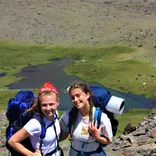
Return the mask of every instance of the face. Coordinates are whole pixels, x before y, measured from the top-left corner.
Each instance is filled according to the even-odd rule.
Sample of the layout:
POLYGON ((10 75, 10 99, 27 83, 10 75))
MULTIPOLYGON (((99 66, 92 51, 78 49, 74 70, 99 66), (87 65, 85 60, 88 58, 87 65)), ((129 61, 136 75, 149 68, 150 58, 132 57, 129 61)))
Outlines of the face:
POLYGON ((59 104, 58 100, 57 102, 57 97, 55 93, 51 92, 53 93, 46 95, 42 95, 40 99, 41 103, 41 110, 44 116, 49 120, 53 120, 53 115, 55 114, 57 107, 59 104))
POLYGON ((84 107, 89 104, 88 99, 90 97, 90 93, 89 92, 87 93, 83 92, 80 88, 74 88, 76 89, 72 89, 70 92, 70 95, 72 103, 74 104, 77 109, 80 109, 84 107))

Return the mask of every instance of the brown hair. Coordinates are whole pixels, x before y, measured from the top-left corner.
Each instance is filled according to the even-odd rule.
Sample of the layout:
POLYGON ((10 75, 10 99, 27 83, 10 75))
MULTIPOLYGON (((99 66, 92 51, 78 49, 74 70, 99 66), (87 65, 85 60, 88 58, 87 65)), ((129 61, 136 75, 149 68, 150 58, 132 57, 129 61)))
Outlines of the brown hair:
POLYGON ((41 97, 45 95, 48 95, 46 96, 53 94, 51 93, 56 94, 56 99, 58 103, 59 101, 59 97, 55 92, 51 91, 46 91, 44 92, 43 92, 40 94, 38 96, 35 100, 32 106, 32 107, 25 111, 27 112, 38 113, 42 116, 43 116, 43 114, 41 110, 41 97))
MULTIPOLYGON (((93 116, 93 108, 94 104, 92 102, 92 93, 89 88, 89 87, 86 83, 80 82, 75 82, 70 86, 69 91, 69 96, 70 94, 72 89, 80 88, 83 92, 87 94, 88 92, 90 93, 90 97, 88 99, 90 105, 89 114, 89 121, 92 122, 93 118, 92 120, 93 116)), ((74 106, 71 111, 70 114, 73 120, 72 124, 71 133, 71 138, 74 131, 76 119, 77 117, 78 109, 74 106)))

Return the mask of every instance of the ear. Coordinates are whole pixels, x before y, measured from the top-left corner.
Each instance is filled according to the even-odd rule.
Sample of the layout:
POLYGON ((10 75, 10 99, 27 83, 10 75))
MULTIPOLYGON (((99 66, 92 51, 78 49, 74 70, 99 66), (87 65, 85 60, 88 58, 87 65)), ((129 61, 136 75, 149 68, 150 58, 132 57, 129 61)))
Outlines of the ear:
POLYGON ((90 94, 91 96, 90 92, 88 92, 86 93, 87 99, 90 97, 90 94))

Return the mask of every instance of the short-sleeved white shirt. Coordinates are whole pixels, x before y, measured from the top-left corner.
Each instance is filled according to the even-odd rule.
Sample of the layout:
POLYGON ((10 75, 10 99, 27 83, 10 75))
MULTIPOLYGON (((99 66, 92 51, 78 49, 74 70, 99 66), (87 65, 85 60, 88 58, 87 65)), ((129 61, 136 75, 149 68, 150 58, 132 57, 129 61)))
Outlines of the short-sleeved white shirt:
MULTIPOLYGON (((30 140, 34 149, 36 150, 39 149, 40 143, 41 126, 41 125, 37 119, 33 118, 34 119, 29 120, 27 124, 24 127, 24 128, 30 135, 30 140)), ((42 148, 43 155, 44 155, 51 152, 52 151, 57 147, 57 142, 56 135, 54 129, 54 125, 52 124, 51 126, 47 128, 45 138, 43 139, 42 148)), ((60 120, 56 119, 55 124, 57 135, 57 136, 59 140, 60 132, 60 128, 59 121, 60 120)), ((44 121, 46 126, 48 126, 52 121, 47 120, 49 119, 43 118, 44 121)), ((55 156, 55 154, 53 155, 55 156)))
MULTIPOLYGON (((84 147, 84 151, 87 152, 93 151, 97 149, 98 148, 100 143, 95 140, 94 138, 89 135, 88 131, 89 121, 89 117, 82 117, 79 111, 78 112, 77 117, 74 130, 72 137, 71 143, 73 148, 79 151, 80 151, 84 142, 85 142, 84 147)), ((112 137, 113 137, 111 124, 110 121, 110 120, 105 113, 102 113, 101 118, 102 129, 102 133, 112 142, 112 137)), ((66 131, 66 127, 68 123, 69 119, 69 113, 71 110, 71 108, 70 108, 61 116, 60 121, 60 125, 63 131, 66 131)), ((93 116, 94 118, 95 108, 95 107, 93 107, 93 116)))

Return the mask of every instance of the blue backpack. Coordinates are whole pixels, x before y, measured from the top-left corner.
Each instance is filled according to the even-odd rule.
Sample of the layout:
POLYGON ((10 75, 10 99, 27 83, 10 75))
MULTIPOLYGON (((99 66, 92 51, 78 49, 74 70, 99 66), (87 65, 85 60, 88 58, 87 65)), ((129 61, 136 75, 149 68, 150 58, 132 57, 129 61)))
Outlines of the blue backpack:
MULTIPOLYGON (((117 119, 115 119, 114 114, 115 113, 110 112, 105 108, 107 104, 111 97, 111 95, 109 91, 104 87, 94 86, 90 86, 90 89, 93 95, 92 98, 93 103, 96 108, 94 115, 94 121, 97 121, 98 125, 98 128, 101 123, 101 116, 103 111, 107 115, 110 120, 112 127, 113 136, 115 136, 117 132, 118 127, 118 123, 119 124, 117 119)), ((71 132, 71 131, 73 120, 75 120, 76 108, 75 110, 73 106, 73 109, 70 111, 69 116, 69 121, 66 127, 66 129, 70 134, 71 132)), ((105 146, 104 144, 103 146, 105 146)))
MULTIPOLYGON (((41 127, 42 131, 41 132, 40 139, 43 140, 45 136, 46 130, 44 123, 41 116, 38 114, 26 113, 25 110, 29 109, 32 105, 36 97, 34 93, 30 90, 22 90, 16 94, 14 98, 10 98, 10 99, 8 102, 7 107, 6 116, 9 122, 9 124, 6 130, 6 146, 9 151, 10 151, 12 156, 23 156, 23 155, 14 150, 12 147, 10 147, 8 143, 7 143, 11 136, 14 134, 24 126, 31 118, 35 118, 41 123, 41 127)), ((34 150, 29 139, 30 138, 27 138, 20 143, 25 146, 28 149, 32 151, 34 151, 34 150)), ((40 147, 42 143, 41 141, 40 145, 40 147)))
POLYGON ((92 100, 94 104, 94 105, 96 108, 94 115, 94 121, 97 121, 98 125, 102 124, 101 123, 101 116, 103 111, 107 115, 110 120, 112 127, 113 136, 115 136, 117 132, 118 126, 119 123, 117 119, 115 118, 114 113, 113 113, 109 111, 105 108, 109 101, 112 95, 111 94, 105 87, 94 86, 90 86, 90 90, 92 91, 93 97, 92 95, 92 100))

